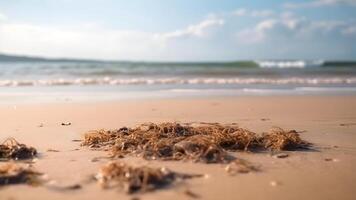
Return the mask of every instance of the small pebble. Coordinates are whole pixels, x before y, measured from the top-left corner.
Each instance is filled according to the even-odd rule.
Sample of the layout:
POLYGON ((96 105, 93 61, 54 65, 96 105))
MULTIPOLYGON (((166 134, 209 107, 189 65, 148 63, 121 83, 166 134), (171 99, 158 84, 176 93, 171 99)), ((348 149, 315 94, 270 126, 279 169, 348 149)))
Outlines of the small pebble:
POLYGON ((275 187, 279 185, 280 185, 280 183, 276 181, 271 181, 270 184, 271 186, 275 187))
POLYGON ((53 149, 48 149, 47 152, 61 152, 59 150, 53 149))
POLYGON ((285 158, 289 157, 289 154, 283 153, 279 153, 272 156, 275 158, 285 158))
POLYGON ((266 118, 262 118, 259 120, 264 121, 269 121, 271 119, 266 118))
POLYGON ((333 162, 338 162, 340 160, 333 158, 325 158, 324 160, 328 162, 332 161, 333 162))
POLYGON ((61 125, 63 126, 67 126, 71 125, 71 122, 62 122, 61 125))

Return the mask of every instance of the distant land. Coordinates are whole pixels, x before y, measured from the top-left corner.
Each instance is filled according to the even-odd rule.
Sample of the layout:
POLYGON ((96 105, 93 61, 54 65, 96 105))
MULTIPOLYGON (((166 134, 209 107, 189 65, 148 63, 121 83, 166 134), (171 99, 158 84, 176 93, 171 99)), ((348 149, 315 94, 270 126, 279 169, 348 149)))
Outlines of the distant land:
MULTIPOLYGON (((57 58, 49 58, 33 56, 20 55, 16 55, 6 54, 0 53, 0 62, 70 62, 93 63, 130 63, 152 65, 178 65, 176 66, 189 64, 193 65, 203 66, 201 65, 208 66, 213 66, 217 64, 221 65, 235 67, 233 66, 246 67, 258 67, 258 65, 255 61, 251 60, 239 61, 217 61, 211 62, 213 61, 201 62, 186 62, 178 61, 180 62, 148 61, 150 62, 142 61, 130 61, 108 60, 82 59, 57 58)), ((321 66, 326 67, 333 67, 337 66, 350 67, 356 67, 356 60, 338 60, 334 61, 330 60, 328 61, 324 61, 321 66)), ((289 61, 298 61, 296 60, 283 60, 269 59, 272 61, 280 62, 289 61)))
POLYGON ((106 62, 104 61, 97 60, 83 59, 76 59, 58 58, 53 59, 51 58, 37 57, 33 56, 15 55, 4 54, 0 54, 0 62, 106 62))
POLYGON ((33 56, 18 55, 4 54, 0 53, 0 62, 79 62, 84 63, 82 62, 91 63, 133 63, 137 64, 156 65, 154 66, 160 65, 164 66, 165 65, 183 65, 181 64, 187 65, 185 64, 197 65, 201 66, 202 65, 211 65, 222 64, 232 66, 236 65, 250 67, 257 67, 256 63, 252 61, 217 61, 211 62, 213 61, 203 62, 181 62, 183 61, 178 62, 156 61, 140 61, 106 60, 84 59, 79 59, 57 58, 49 58, 33 56))

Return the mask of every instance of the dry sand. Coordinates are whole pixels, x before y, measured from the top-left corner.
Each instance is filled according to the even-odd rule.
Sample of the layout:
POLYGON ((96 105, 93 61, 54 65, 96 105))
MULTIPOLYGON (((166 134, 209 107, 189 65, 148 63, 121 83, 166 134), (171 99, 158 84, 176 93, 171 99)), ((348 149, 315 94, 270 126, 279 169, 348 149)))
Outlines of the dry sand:
POLYGON ((200 199, 300 199, 356 199, 356 97, 350 96, 345 97, 329 96, 285 96, 283 97, 243 97, 204 99, 172 99, 102 102, 96 103, 63 103, 0 105, 0 141, 12 136, 21 142, 36 147, 40 153, 39 158, 34 165, 36 169, 47 174, 53 184, 64 186, 79 183, 83 185, 82 189, 70 191, 57 191, 42 187, 34 187, 23 185, 0 187, 0 200, 37 199, 81 199, 85 200, 96 199, 131 199, 135 197, 142 199, 193 199, 184 193, 188 189, 198 195, 200 199), (107 156, 106 152, 88 150, 72 139, 81 139, 83 132, 91 129, 106 128, 118 128, 122 126, 132 126, 145 122, 165 122, 163 121, 237 123, 243 127, 259 133, 266 131, 273 126, 279 126, 287 129, 306 130, 301 135, 303 139, 315 144, 313 151, 288 152, 289 157, 281 159, 273 158, 267 153, 235 153, 237 157, 244 158, 261 167, 261 172, 230 176, 225 172, 223 164, 200 164, 188 162, 158 161, 148 161, 137 158, 125 158, 125 162, 153 166, 164 166, 179 172, 207 174, 205 178, 192 179, 178 186, 140 195, 129 196, 117 189, 103 190, 95 183, 87 183, 88 177, 97 171, 99 167, 109 160, 103 159, 92 163, 94 157, 107 156), (71 122, 70 126, 62 126, 61 122, 71 122), (54 149, 60 152, 48 152, 47 149, 54 149))

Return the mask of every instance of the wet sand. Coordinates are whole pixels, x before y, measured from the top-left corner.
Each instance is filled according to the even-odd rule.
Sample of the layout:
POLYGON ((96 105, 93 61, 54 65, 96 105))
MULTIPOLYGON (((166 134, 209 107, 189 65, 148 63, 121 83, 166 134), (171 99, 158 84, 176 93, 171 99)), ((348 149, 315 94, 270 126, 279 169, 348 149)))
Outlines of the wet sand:
POLYGON ((135 196, 144 199, 193 199, 184 192, 188 189, 198 195, 200 199, 331 199, 356 199, 356 193, 356 136, 356 96, 287 96, 275 97, 246 97, 144 100, 128 101, 117 101, 93 103, 53 103, 37 104, 33 103, 0 105, 0 141, 12 136, 21 142, 35 147, 40 151, 39 158, 34 165, 37 170, 46 174, 53 184, 65 186, 80 183, 83 189, 68 191, 58 191, 42 187, 34 187, 23 185, 0 187, 0 199, 37 199, 81 199, 85 200, 96 199, 130 199, 135 196), (102 128, 108 129, 134 125, 145 122, 168 122, 204 122, 237 123, 242 127, 261 133, 274 126, 301 131, 302 138, 314 144, 313 150, 307 151, 287 152, 289 157, 281 159, 271 157, 269 153, 233 153, 237 157, 244 158, 261 167, 261 172, 230 176, 224 171, 225 164, 202 164, 187 162, 159 161, 148 161, 138 158, 126 158, 122 160, 137 165, 164 166, 179 172, 206 174, 205 178, 192 179, 173 187, 148 193, 130 196, 117 189, 103 190, 95 183, 88 183, 88 177, 97 172, 99 167, 109 161, 104 159, 92 163, 92 158, 106 156, 107 152, 90 150, 71 140, 82 138, 84 131, 102 128), (71 122, 71 126, 61 126, 62 122, 71 122), (60 152, 48 152, 47 149, 54 149, 60 152))

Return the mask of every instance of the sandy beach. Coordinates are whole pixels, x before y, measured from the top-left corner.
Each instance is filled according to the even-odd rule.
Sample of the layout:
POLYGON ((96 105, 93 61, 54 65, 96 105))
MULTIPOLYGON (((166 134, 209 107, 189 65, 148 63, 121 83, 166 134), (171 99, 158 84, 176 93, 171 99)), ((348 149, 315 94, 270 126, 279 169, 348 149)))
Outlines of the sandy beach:
POLYGON ((355 199, 356 176, 354 172, 356 164, 356 96, 272 96, 258 97, 245 96, 243 97, 189 98, 110 101, 96 102, 36 103, 8 104, 0 105, 0 141, 12 136, 22 143, 36 147, 40 154, 33 165, 37 170, 45 174, 53 184, 65 186, 76 184, 82 185, 81 189, 70 191, 58 191, 42 186, 13 185, 0 188, 0 199, 8 200, 47 199, 102 199, 132 199, 136 197, 140 199, 193 199, 185 193, 188 189, 200 199, 348 199, 355 199), (268 152, 257 153, 239 152, 233 153, 236 157, 245 159, 261 167, 261 171, 231 176, 225 172, 225 164, 209 164, 175 161, 148 161, 141 158, 128 157, 121 160, 137 165, 164 166, 177 172, 205 174, 203 178, 192 179, 175 186, 143 194, 128 195, 117 189, 103 190, 97 183, 88 181, 88 177, 96 173, 100 167, 110 160, 102 158, 93 163, 93 158, 106 156, 108 152, 91 150, 71 140, 82 139, 85 131, 102 128, 113 129, 125 126, 134 126, 145 122, 202 122, 237 123, 242 127, 258 133, 267 131, 274 126, 301 131, 300 136, 313 144, 312 150, 287 152, 289 157, 281 159, 272 157, 268 152), (70 126, 61 126, 63 122, 71 122, 70 126), (47 150, 59 150, 55 152, 47 150))
POLYGON ((131 0, 42 0, 10 1, 0 0, 0 200, 164 200, 168 199, 201 200, 356 200, 356 0, 284 0, 280 1, 186 0, 161 0, 153 1, 131 0))

